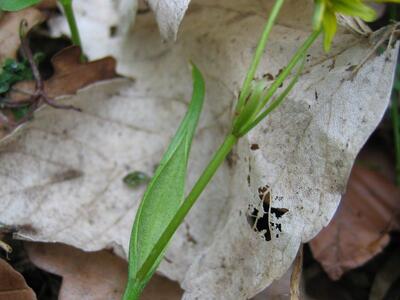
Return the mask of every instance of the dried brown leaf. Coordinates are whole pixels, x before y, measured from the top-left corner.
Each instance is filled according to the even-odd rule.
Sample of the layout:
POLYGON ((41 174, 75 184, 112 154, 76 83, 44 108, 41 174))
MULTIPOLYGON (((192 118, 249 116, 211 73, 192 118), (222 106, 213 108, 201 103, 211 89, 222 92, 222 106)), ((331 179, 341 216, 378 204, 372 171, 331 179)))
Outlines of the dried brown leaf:
MULTIPOLYGON (((60 291, 59 300, 79 299, 84 300, 97 300, 120 299, 125 287, 127 276, 127 262, 108 251, 88 252, 84 252, 72 247, 60 244, 31 243, 27 243, 26 246, 29 256, 32 262, 39 267, 49 272, 54 273, 63 277, 62 285, 60 291)), ((155 299, 164 300, 173 300, 180 299, 182 292, 177 284, 156 275, 143 294, 143 300, 151 300, 155 299)))
POLYGON ((19 33, 20 24, 22 20, 26 20, 28 25, 28 30, 29 30, 36 25, 41 23, 45 21, 46 17, 41 11, 35 8, 29 8, 16 12, 9 12, 4 14, 0 19, 0 64, 7 58, 15 58, 19 47, 21 43, 19 33))
POLYGON ((334 218, 330 224, 319 233, 317 237, 310 242, 311 249, 315 259, 319 261, 331 279, 336 280, 340 278, 344 272, 348 271, 361 265, 380 252, 386 246, 389 241, 389 231, 398 229, 400 228, 398 214, 400 211, 400 191, 394 184, 379 173, 360 166, 355 166, 352 171, 345 196, 343 198, 334 218))
MULTIPOLYGON (((117 75, 115 69, 116 65, 115 58, 109 57, 85 63, 81 62, 81 51, 79 47, 75 46, 71 46, 62 50, 52 58, 52 63, 54 70, 54 74, 51 78, 44 82, 45 90, 48 96, 52 98, 68 95, 73 95, 78 90, 95 82, 108 79, 115 78, 117 75)), ((35 83, 34 81, 24 81, 16 84, 13 88, 14 92, 11 94, 11 98, 15 101, 22 99, 26 99, 26 93, 34 93, 35 83), (24 91, 24 93, 18 92, 19 91, 24 91)))
POLYGON ((57 8, 57 4, 58 5, 56 0, 43 0, 37 5, 36 6, 37 8, 42 9, 50 9, 57 8))
POLYGON ((32 300, 36 299, 35 293, 33 291, 26 283, 22 275, 16 271, 4 260, 0 258, 0 300, 32 300))
MULTIPOLYGON (((111 57, 105 57, 105 58, 89 62, 81 62, 81 51, 79 47, 75 46, 71 46, 62 50, 52 58, 52 63, 54 70, 54 75, 49 79, 44 82, 44 90, 49 98, 54 99, 58 97, 75 94, 78 90, 96 82, 117 77, 115 69, 116 63, 115 59, 111 57)), ((25 101, 35 92, 36 81, 23 81, 14 85, 9 95, 12 102, 25 101)), ((4 138, 10 136, 11 132, 4 127, 0 128, 0 141, 4 138)), ((10 117, 13 115, 6 110, 2 111, 10 117)))

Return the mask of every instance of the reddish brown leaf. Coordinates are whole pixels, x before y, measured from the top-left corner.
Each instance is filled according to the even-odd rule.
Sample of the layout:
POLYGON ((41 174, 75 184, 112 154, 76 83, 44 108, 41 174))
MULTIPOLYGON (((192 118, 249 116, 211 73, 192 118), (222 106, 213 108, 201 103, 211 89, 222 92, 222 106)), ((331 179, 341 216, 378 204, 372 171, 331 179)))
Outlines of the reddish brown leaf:
POLYGON ((42 9, 50 9, 57 8, 57 1, 55 0, 43 0, 37 5, 36 6, 37 8, 42 9))
POLYGON ((26 284, 25 280, 21 274, 16 271, 4 260, 0 258, 0 300, 32 300, 36 299, 36 296, 32 289, 26 284))
POLYGON ((0 19, 0 64, 7 58, 15 58, 19 47, 21 43, 19 33, 20 24, 22 20, 26 20, 28 24, 28 30, 34 26, 38 24, 43 22, 46 18, 44 14, 37 9, 33 8, 29 8, 17 12, 13 12, 5 13, 0 19))
MULTIPOLYGON (((127 262, 107 251, 101 251, 88 253, 69 246, 58 244, 27 243, 28 254, 32 262, 39 267, 49 272, 57 274, 63 277, 62 285, 59 296, 59 300, 68 300, 72 299, 89 300, 97 300, 120 299, 125 288, 127 277, 127 262)), ((158 276, 155 276, 144 293, 142 300, 176 300, 181 298, 182 292, 177 284, 158 276)))
POLYGON ((346 194, 343 198, 341 203, 335 216, 329 225, 319 233, 317 237, 310 242, 311 249, 315 259, 319 261, 331 279, 338 280, 345 271, 358 267, 377 254, 386 246, 389 241, 388 231, 399 229, 400 195, 400 190, 390 181, 378 173, 359 166, 355 166, 352 171, 349 181, 346 194))

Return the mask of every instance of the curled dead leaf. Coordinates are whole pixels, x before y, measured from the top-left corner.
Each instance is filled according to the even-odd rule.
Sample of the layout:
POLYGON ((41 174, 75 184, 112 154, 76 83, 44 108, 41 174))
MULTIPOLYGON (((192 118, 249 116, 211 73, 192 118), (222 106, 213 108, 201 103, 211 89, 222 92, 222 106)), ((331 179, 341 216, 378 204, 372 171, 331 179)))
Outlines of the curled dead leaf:
POLYGON ((16 271, 4 260, 0 258, 0 300, 33 300, 37 299, 32 289, 26 284, 25 280, 21 274, 16 271))
POLYGON ((27 31, 36 25, 41 23, 45 21, 46 17, 41 11, 35 8, 29 8, 16 12, 9 12, 4 14, 0 19, 0 64, 7 58, 15 58, 19 47, 21 43, 19 34, 19 30, 20 24, 22 20, 26 20, 28 25, 27 31))
POLYGON ((378 173, 356 165, 353 169, 348 185, 347 191, 332 222, 318 234, 319 235, 310 242, 311 249, 315 259, 319 261, 331 279, 336 280, 340 278, 345 272, 361 265, 380 252, 389 242, 389 232, 400 228, 398 215, 400 211, 400 190, 390 181, 378 173))

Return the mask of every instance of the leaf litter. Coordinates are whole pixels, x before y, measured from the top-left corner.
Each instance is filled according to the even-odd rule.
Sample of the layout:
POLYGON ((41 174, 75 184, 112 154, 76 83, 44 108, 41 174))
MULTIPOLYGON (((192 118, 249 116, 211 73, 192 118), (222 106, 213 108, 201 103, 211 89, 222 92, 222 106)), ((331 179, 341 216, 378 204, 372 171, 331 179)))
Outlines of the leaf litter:
MULTIPOLYGON (((36 232, 19 232, 18 237, 41 241, 58 241, 86 250, 97 250, 112 247, 116 253, 126 258, 130 225, 143 189, 132 191, 123 186, 122 178, 130 168, 150 172, 158 162, 165 146, 184 111, 190 90, 187 62, 190 57, 204 71, 207 88, 204 113, 194 144, 188 184, 192 184, 227 128, 229 112, 256 41, 256 37, 262 26, 264 17, 260 12, 268 10, 268 5, 255 1, 222 1, 217 5, 211 1, 193 1, 181 27, 176 44, 162 43, 151 15, 137 15, 135 29, 124 36, 104 37, 100 44, 89 44, 98 34, 91 31, 96 23, 99 31, 114 25, 117 12, 110 2, 99 7, 99 11, 109 11, 110 18, 104 22, 90 14, 81 17, 84 41, 88 35, 88 54, 92 57, 107 53, 116 54, 119 73, 136 79, 135 83, 123 79, 91 85, 68 99, 68 103, 82 107, 83 113, 40 110, 27 129, 1 151, 0 161, 3 166, 0 208, 3 212, 2 223, 17 224, 29 221, 36 232), (81 176, 63 181, 53 181, 54 176, 76 169, 81 176)), ((267 120, 241 141, 236 150, 236 164, 223 166, 172 242, 159 271, 171 279, 179 281, 185 290, 184 299, 211 297, 230 299, 251 297, 285 273, 294 259, 300 244, 309 240, 327 225, 337 207, 356 154, 380 120, 388 104, 396 57, 396 48, 368 60, 353 80, 349 80, 348 66, 357 65, 369 52, 371 47, 366 39, 343 32, 337 37, 332 56, 326 57, 318 47, 311 50, 303 76, 287 102, 267 120), (259 207, 258 189, 266 185, 273 187, 270 206, 288 210, 280 219, 282 230, 278 239, 274 228, 269 243, 253 231, 246 218, 247 206, 259 207), (260 149, 250 149, 256 143, 260 149)), ((288 1, 276 28, 272 33, 272 42, 262 63, 265 73, 277 74, 289 57, 295 44, 306 36, 312 3, 304 1, 288 1)), ((61 23, 53 22, 53 32, 62 32, 61 23)), ((277 222, 275 214, 269 214, 269 222, 277 222)), ((90 1, 76 5, 90 6, 90 1)), ((160 21, 161 30, 168 30, 160 21)))

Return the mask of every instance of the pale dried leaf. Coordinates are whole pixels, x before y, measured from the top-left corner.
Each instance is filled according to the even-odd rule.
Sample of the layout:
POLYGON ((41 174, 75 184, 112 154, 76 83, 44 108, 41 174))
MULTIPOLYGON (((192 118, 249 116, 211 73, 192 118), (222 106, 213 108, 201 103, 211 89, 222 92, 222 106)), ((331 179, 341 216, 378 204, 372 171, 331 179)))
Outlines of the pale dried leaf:
POLYGON ((21 21, 25 19, 28 25, 28 30, 37 24, 42 23, 45 19, 45 15, 36 8, 29 8, 16 12, 12 12, 4 13, 0 18, 0 64, 7 58, 15 58, 20 44, 20 37, 19 33, 20 25, 21 21))
POLYGON ((13 269, 4 259, 0 259, 0 300, 36 300, 36 296, 32 289, 26 284, 25 280, 21 274, 13 269))
POLYGON ((292 270, 294 268, 290 268, 282 277, 276 280, 263 291, 251 299, 253 300, 290 300, 290 286, 292 270))
POLYGON ((148 2, 150 6, 155 13, 160 30, 162 36, 166 39, 171 40, 175 40, 176 38, 179 26, 190 3, 190 0, 149 0, 148 2))
MULTIPOLYGON (((191 0, 148 0, 146 3, 149 7, 154 12, 162 38, 166 40, 172 41, 176 39, 179 27, 191 0)), ((118 0, 117 8, 119 12, 120 21, 119 27, 122 34, 126 34, 131 28, 135 20, 135 15, 140 4, 140 0, 118 0)))
MULTIPOLYGON (((89 1, 74 1, 73 5, 77 23, 80 30, 84 53, 92 59, 98 59, 108 55, 114 54, 115 46, 121 41, 117 34, 119 30, 125 32, 130 25, 128 22, 129 18, 126 14, 131 15, 130 9, 134 9, 135 0, 131 1, 127 0, 94 0, 89 1)), ((70 35, 70 30, 64 14, 49 20, 50 30, 53 36, 59 36, 65 34, 70 35)))
MULTIPOLYGON (((113 53, 117 55, 119 72, 136 78, 135 84, 120 80, 95 85, 80 92, 68 101, 84 109, 84 113, 49 111, 39 112, 28 130, 0 153, 0 162, 3 167, 0 208, 3 212, 1 222, 8 224, 31 224, 36 232, 19 232, 20 237, 43 241, 59 241, 87 250, 95 250, 112 247, 122 256, 126 257, 131 225, 143 188, 132 190, 124 186, 122 179, 129 172, 136 170, 151 174, 184 112, 191 93, 190 72, 186 64, 190 58, 200 67, 206 78, 207 96, 198 133, 193 148, 188 185, 192 185, 229 129, 230 113, 259 35, 264 25, 265 15, 273 2, 233 0, 201 0, 193 1, 181 26, 178 41, 174 45, 161 42, 156 22, 151 14, 138 14, 134 30, 123 39, 118 37, 86 45, 88 54, 113 53), (64 176, 72 173, 78 176, 64 176)), ((367 40, 340 32, 329 58, 323 52, 320 44, 311 49, 304 74, 285 104, 240 142, 236 150, 218 172, 175 236, 159 269, 166 276, 180 282, 185 290, 184 299, 243 299, 252 297, 285 273, 295 258, 299 245, 315 236, 329 221, 335 212, 356 154, 380 120, 388 104, 395 65, 397 49, 391 49, 383 55, 371 57, 352 81, 350 69, 364 58, 372 47, 367 40), (271 206, 275 212, 269 215, 271 241, 266 241, 263 233, 254 232, 247 220, 254 207, 261 211, 258 189, 268 185, 272 190, 271 206), (285 213, 278 218, 276 211, 285 213)), ((258 76, 276 75, 308 33, 313 1, 288 0, 273 34, 258 76)), ((95 23, 101 30, 105 25, 90 13, 79 17, 92 25, 86 27, 82 22, 83 36, 90 36, 95 23)), ((119 11, 110 9, 107 27, 119 11)), ((99 17, 107 6, 98 5, 99 17)))
POLYGON ((399 218, 400 212, 400 190, 394 184, 378 173, 359 166, 355 166, 350 177, 346 194, 343 199, 335 216, 329 226, 323 229, 310 243, 311 249, 316 260, 320 262, 331 279, 336 280, 340 278, 343 273, 361 265, 379 253, 386 246, 390 239, 389 235, 389 231, 400 228, 399 218))

